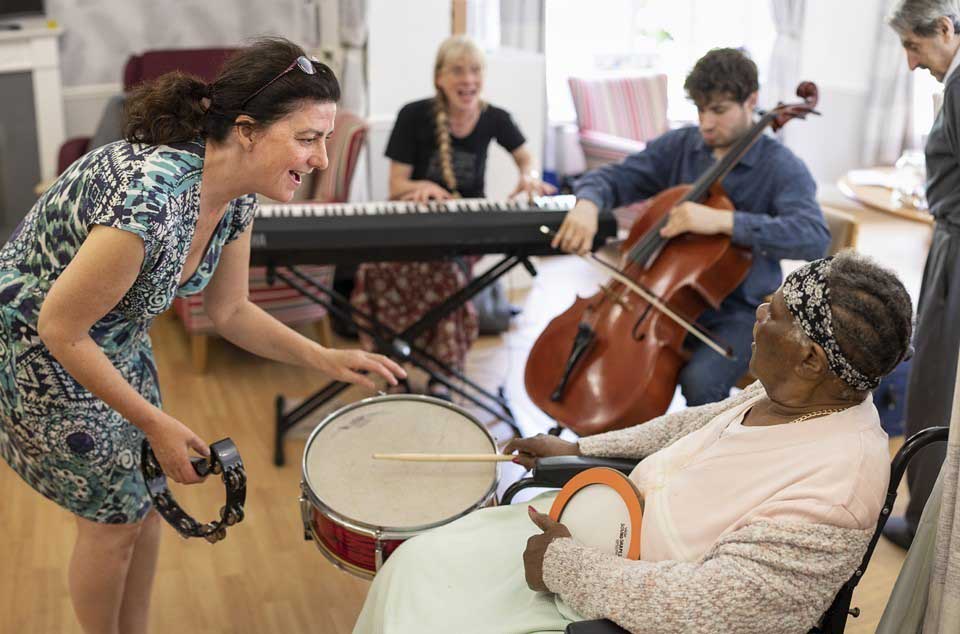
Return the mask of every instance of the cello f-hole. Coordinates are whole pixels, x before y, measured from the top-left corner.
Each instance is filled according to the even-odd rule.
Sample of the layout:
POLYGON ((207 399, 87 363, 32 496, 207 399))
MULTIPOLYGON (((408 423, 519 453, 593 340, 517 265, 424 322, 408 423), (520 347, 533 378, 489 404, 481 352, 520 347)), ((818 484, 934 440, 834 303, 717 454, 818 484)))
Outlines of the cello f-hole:
POLYGON ((636 341, 642 341, 645 337, 645 333, 639 332, 645 319, 652 307, 649 303, 647 305, 643 312, 635 323, 630 336, 636 341))

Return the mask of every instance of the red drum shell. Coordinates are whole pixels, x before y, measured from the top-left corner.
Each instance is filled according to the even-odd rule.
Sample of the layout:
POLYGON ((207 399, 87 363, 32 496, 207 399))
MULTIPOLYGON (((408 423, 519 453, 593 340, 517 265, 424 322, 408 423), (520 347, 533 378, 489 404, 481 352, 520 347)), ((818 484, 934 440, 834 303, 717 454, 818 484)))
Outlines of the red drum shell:
POLYGON ((324 557, 347 572, 371 579, 390 554, 408 538, 453 521, 493 502, 499 476, 497 463, 411 463, 372 460, 372 452, 496 453, 496 443, 489 431, 470 413, 447 401, 419 395, 395 395, 370 398, 341 408, 324 419, 313 431, 304 450, 301 510, 306 538, 314 540, 324 557), (424 511, 411 513, 405 522, 398 514, 398 506, 433 505, 424 511), (336 462, 344 473, 346 491, 323 480, 338 472, 336 462), (383 496, 383 513, 375 501, 356 499, 363 496, 383 496), (411 491, 397 492, 407 481, 411 482, 411 491))

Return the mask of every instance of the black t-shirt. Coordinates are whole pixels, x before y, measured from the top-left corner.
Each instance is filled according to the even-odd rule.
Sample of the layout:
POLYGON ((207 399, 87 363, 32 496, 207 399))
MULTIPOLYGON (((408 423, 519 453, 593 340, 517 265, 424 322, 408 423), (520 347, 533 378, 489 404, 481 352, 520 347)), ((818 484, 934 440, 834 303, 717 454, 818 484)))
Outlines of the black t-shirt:
MULTIPOLYGON (((459 193, 465 198, 484 197, 484 176, 488 147, 493 138, 510 153, 525 143, 525 138, 508 112, 487 103, 472 132, 467 137, 459 138, 451 134, 452 158, 459 193)), ((413 166, 412 180, 430 180, 445 188, 436 141, 436 124, 433 97, 405 105, 400 111, 390 137, 385 154, 391 160, 413 166)))

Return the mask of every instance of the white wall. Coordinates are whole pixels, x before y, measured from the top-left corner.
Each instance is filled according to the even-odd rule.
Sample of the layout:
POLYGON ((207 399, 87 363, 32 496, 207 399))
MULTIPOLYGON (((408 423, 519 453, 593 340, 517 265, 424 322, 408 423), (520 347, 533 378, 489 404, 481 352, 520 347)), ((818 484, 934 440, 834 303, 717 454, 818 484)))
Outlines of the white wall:
POLYGON ((96 129, 106 106, 110 98, 123 92, 123 85, 119 83, 66 86, 63 91, 65 119, 66 138, 71 138, 79 136, 92 136, 96 129))
POLYGON ((801 77, 815 82, 819 89, 819 110, 823 116, 790 122, 785 128, 785 142, 807 163, 817 181, 829 187, 849 169, 859 167, 860 152, 863 136, 863 118, 868 94, 876 33, 888 4, 883 0, 807 0, 801 59, 801 77))
POLYGON ((368 0, 368 52, 369 124, 368 146, 370 189, 370 199, 385 201, 388 197, 388 163, 383 155, 396 114, 404 104, 434 94, 432 70, 437 47, 451 32, 451 0, 419 0, 415 3, 399 2, 392 0, 368 0))
MULTIPOLYGON (((545 68, 543 55, 514 49, 500 49, 488 54, 484 93, 489 101, 511 113, 526 138, 526 145, 538 167, 542 170, 546 111, 545 68)), ((494 199, 504 199, 515 189, 519 176, 514 159, 494 141, 490 147, 485 183, 486 195, 494 199)))

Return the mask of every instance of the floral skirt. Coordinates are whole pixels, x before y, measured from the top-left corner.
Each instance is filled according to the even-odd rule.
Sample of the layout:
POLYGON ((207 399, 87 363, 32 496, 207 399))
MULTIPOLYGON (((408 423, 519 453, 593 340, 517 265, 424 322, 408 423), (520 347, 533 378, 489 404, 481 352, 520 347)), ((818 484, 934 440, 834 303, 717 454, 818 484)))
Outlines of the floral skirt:
MULTIPOLYGON (((362 264, 358 270, 351 303, 357 308, 399 333, 413 324, 431 309, 469 283, 468 267, 455 260, 425 262, 383 262, 362 264)), ((468 302, 440 320, 436 326, 424 332, 412 342, 435 357, 461 371, 464 369, 467 352, 479 333, 476 309, 468 302)), ((361 333, 361 340, 368 349, 373 349, 373 340, 361 333)))

